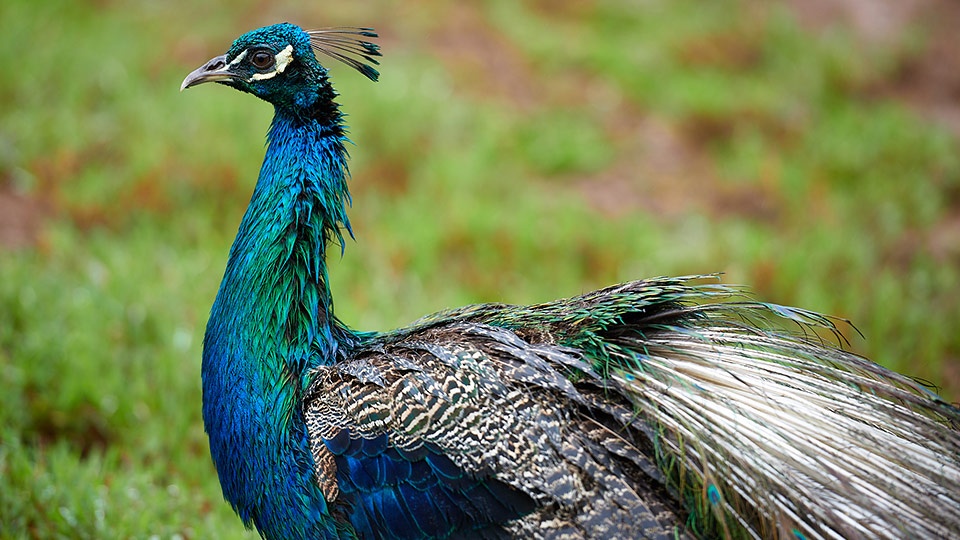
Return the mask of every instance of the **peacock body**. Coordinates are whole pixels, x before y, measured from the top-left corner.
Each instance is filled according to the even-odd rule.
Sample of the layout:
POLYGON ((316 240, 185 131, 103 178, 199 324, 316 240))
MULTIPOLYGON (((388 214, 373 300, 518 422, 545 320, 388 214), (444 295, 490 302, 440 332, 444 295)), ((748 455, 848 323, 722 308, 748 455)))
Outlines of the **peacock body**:
POLYGON ((824 341, 824 332, 842 342, 838 322, 812 312, 757 302, 710 276, 653 279, 622 284, 574 298, 533 306, 477 305, 428 316, 409 327, 386 333, 355 332, 336 318, 324 260, 329 243, 343 248, 349 225, 345 129, 327 73, 315 52, 344 61, 376 81, 374 33, 367 29, 328 29, 310 33, 286 22, 245 33, 228 50, 186 77, 183 88, 213 80, 262 98, 275 107, 265 158, 249 207, 242 220, 206 330, 202 365, 204 422, 224 495, 244 522, 266 538, 736 538, 960 538, 960 411, 910 380, 824 341))

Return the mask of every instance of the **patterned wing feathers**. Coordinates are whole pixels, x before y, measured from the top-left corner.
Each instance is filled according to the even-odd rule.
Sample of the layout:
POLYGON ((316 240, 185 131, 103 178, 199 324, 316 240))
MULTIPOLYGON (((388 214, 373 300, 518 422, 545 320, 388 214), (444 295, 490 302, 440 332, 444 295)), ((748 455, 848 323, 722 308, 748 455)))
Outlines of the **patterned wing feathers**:
MULTIPOLYGON (((340 491, 371 490, 376 484, 350 456, 361 454, 367 440, 387 441, 380 449, 419 470, 391 477, 377 476, 382 486, 399 482, 388 490, 400 502, 421 508, 428 504, 451 524, 462 511, 482 524, 484 515, 504 515, 504 511, 489 506, 505 506, 514 512, 506 532, 523 536, 637 538, 675 537, 679 521, 675 512, 655 500, 663 496, 656 480, 641 484, 626 480, 631 472, 656 470, 629 441, 596 420, 576 414, 577 407, 586 412, 603 402, 604 383, 598 378, 584 377, 581 390, 567 376, 591 371, 576 351, 548 344, 529 344, 510 331, 490 326, 464 323, 430 328, 384 345, 343 364, 318 369, 306 402, 305 413, 316 463, 348 463, 349 470, 318 467, 318 483, 328 487, 331 475, 339 481, 340 491), (419 476, 425 485, 413 485, 419 476)), ((629 406, 619 405, 620 409, 595 414, 630 418, 629 406)), ((391 511, 382 509, 372 519, 385 518, 391 511)), ((361 497, 360 504, 367 505, 376 497, 361 497)))

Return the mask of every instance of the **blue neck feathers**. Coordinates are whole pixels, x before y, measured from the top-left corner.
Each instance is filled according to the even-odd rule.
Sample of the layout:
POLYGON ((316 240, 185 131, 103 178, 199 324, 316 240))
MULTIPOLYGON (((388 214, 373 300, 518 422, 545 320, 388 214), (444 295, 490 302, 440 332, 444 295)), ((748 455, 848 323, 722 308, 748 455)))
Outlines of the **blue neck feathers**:
POLYGON ((322 107, 293 108, 277 106, 259 179, 230 254, 225 274, 210 316, 205 337, 202 370, 205 425, 224 494, 247 524, 256 523, 261 532, 276 538, 335 535, 331 519, 324 519, 327 508, 315 482, 307 432, 299 405, 309 368, 333 363, 353 346, 359 338, 335 318, 325 261, 326 243, 335 239, 343 250, 343 229, 352 235, 345 208, 349 203, 344 129, 332 98, 322 107))

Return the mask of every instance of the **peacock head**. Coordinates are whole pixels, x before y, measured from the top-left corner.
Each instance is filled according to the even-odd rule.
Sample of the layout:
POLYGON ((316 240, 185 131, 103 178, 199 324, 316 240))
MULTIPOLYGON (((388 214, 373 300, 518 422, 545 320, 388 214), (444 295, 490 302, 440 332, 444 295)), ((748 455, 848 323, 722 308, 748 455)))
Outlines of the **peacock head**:
POLYGON ((319 52, 353 67, 375 82, 380 74, 371 64, 378 65, 379 47, 365 39, 378 37, 370 28, 330 28, 307 32, 294 24, 282 23, 253 30, 239 37, 225 54, 213 58, 187 76, 181 86, 181 90, 207 82, 217 82, 257 96, 280 108, 299 109, 312 107, 318 99, 332 92, 327 77, 327 69, 317 60, 315 52, 319 52))

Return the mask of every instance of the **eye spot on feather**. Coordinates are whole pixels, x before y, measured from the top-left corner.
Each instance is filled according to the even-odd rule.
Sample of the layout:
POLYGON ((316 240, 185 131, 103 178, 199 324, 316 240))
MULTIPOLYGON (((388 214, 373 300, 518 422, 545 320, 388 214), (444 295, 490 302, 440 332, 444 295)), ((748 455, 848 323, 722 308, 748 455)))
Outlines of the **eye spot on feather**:
MULTIPOLYGON (((293 45, 286 45, 288 46, 275 55, 273 59, 275 65, 275 69, 266 73, 257 73, 252 75, 249 82, 270 79, 283 72, 293 60, 293 45)), ((251 62, 256 68, 257 64, 253 62, 254 58, 251 58, 251 62)), ((260 54, 259 53, 254 53, 255 56, 260 54)))
POLYGON ((721 502, 721 497, 720 493, 718 489, 714 484, 710 484, 707 489, 707 496, 710 503, 715 506, 721 502))

